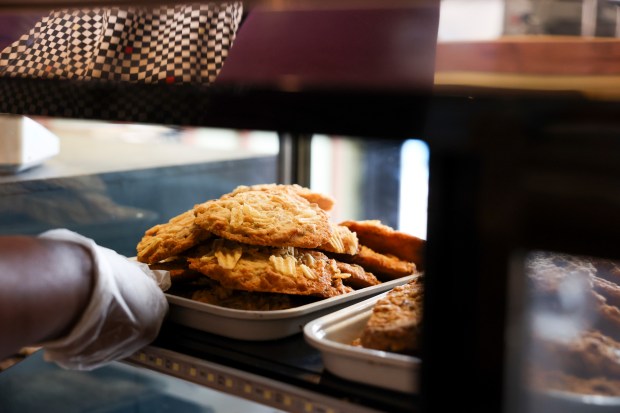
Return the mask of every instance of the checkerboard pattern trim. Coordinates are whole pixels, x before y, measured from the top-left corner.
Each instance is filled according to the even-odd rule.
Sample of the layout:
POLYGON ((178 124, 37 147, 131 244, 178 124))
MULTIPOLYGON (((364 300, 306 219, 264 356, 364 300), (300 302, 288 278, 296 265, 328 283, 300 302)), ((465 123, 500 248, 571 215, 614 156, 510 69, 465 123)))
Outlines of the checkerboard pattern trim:
POLYGON ((0 53, 0 76, 53 79, 99 80, 145 83, 188 83, 209 84, 215 80, 233 42, 242 17, 242 3, 231 3, 183 5, 149 8, 113 8, 82 10, 63 10, 55 11, 37 23, 31 31, 0 53))

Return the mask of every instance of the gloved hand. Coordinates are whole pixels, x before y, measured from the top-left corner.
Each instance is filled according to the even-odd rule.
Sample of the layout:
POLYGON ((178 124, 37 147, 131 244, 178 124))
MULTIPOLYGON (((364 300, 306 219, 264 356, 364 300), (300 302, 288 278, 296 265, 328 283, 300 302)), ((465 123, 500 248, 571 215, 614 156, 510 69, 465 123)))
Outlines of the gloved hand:
POLYGON ((67 336, 50 342, 39 344, 44 350, 44 358, 68 369, 91 370, 99 367, 111 361, 124 358, 150 343, 157 335, 169 306, 162 291, 170 287, 169 273, 165 271, 152 271, 144 264, 133 261, 107 248, 97 245, 93 240, 66 229, 58 229, 45 232, 39 236, 43 238, 75 242, 89 249, 94 259, 95 275, 91 299, 82 316, 67 336))

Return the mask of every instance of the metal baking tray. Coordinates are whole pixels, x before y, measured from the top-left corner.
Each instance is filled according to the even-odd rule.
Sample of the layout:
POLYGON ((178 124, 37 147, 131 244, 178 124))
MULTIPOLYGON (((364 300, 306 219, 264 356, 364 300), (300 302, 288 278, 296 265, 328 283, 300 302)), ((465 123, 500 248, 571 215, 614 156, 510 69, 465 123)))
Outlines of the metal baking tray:
POLYGON ((289 309, 268 311, 252 311, 232 309, 209 304, 170 294, 166 294, 169 306, 168 320, 183 325, 199 330, 235 339, 260 341, 277 339, 286 337, 302 332, 304 326, 307 322, 374 295, 379 294, 411 280, 413 275, 364 288, 342 295, 325 299, 312 303, 289 309))
POLYGON ((354 340, 360 336, 377 300, 387 294, 386 292, 316 319, 306 324, 304 328, 304 339, 312 346, 321 351, 324 365, 326 369, 335 375, 353 381, 407 393, 417 393, 419 389, 419 371, 422 361, 416 357, 365 348, 351 345, 354 340))

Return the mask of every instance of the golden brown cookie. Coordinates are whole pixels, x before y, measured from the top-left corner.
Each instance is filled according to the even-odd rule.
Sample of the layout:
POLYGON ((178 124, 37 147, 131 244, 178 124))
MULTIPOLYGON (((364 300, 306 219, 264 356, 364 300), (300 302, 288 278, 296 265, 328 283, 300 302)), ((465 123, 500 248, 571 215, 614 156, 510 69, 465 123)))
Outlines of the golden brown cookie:
POLYGON ((342 277, 343 283, 355 289, 358 289, 380 284, 381 282, 371 273, 364 270, 364 268, 356 264, 351 264, 337 261, 337 267, 342 274, 348 274, 348 277, 342 277))
POLYGON ((326 212, 314 204, 295 194, 280 191, 258 190, 247 190, 230 195, 195 206, 196 223, 205 230, 226 239, 252 245, 256 245, 282 247, 313 248, 328 242, 332 235, 332 229, 326 212))
POLYGON ((205 247, 202 255, 195 257, 189 258, 190 267, 219 282, 223 287, 240 290, 263 292, 275 292, 285 294, 312 295, 323 296, 325 290, 331 286, 333 276, 339 273, 334 261, 317 251, 292 248, 281 248, 250 246, 227 240, 219 239, 213 241, 209 247, 205 247))
POLYGON ((190 299, 195 291, 212 289, 221 285, 216 281, 211 279, 203 274, 198 272, 194 270, 189 270, 195 273, 199 274, 199 277, 194 279, 182 282, 173 282, 170 289, 165 292, 168 294, 178 296, 190 299))
POLYGON ((316 203, 320 208, 326 211, 331 211, 335 203, 334 199, 328 195, 313 191, 308 188, 295 184, 290 185, 278 184, 258 184, 260 185, 244 186, 239 186, 232 191, 230 195, 234 195, 241 192, 261 190, 262 191, 280 191, 289 193, 293 193, 302 197, 312 203, 316 203))
POLYGON ((339 224, 347 227, 352 231, 356 233, 360 244, 364 245, 381 254, 392 255, 404 261, 413 262, 421 272, 424 268, 424 252, 426 241, 422 239, 401 231, 398 231, 388 226, 383 224, 378 220, 364 220, 360 221, 348 220, 339 224))
POLYGON ((414 274, 417 270, 415 264, 411 262, 404 261, 396 257, 376 252, 364 245, 360 245, 359 252, 355 255, 347 255, 339 254, 333 256, 339 261, 358 265, 362 267, 368 272, 372 273, 381 281, 391 280, 414 274))
POLYGON ((423 291, 423 277, 419 276, 406 284, 395 287, 375 303, 370 317, 360 337, 360 342, 363 347, 373 349, 401 353, 412 353, 418 350, 421 334, 423 291))
POLYGON ((193 293, 191 297, 194 300, 223 307, 241 310, 252 311, 270 311, 288 309, 296 306, 290 295, 273 293, 259 293, 228 289, 221 286, 214 287, 214 288, 198 290, 193 293))
POLYGON ((205 240, 210 237, 210 233, 194 223, 195 218, 193 209, 172 218, 165 224, 159 224, 147 230, 137 246, 137 260, 141 262, 151 264, 177 255, 205 240))
POLYGON ((328 298, 345 294, 355 291, 352 287, 344 284, 343 279, 349 274, 341 274, 333 277, 331 285, 319 294, 314 295, 324 298, 328 298))
POLYGON ((593 377, 602 376, 620 380, 620 360, 618 356, 620 352, 620 343, 596 330, 588 330, 570 339, 536 339, 536 364, 553 369, 560 369, 566 373, 582 377, 593 377))
POLYGON ((153 270, 164 270, 169 272, 172 285, 180 283, 185 283, 193 281, 199 278, 204 278, 204 275, 199 272, 190 269, 186 257, 175 257, 173 258, 155 263, 149 264, 149 268, 153 270))

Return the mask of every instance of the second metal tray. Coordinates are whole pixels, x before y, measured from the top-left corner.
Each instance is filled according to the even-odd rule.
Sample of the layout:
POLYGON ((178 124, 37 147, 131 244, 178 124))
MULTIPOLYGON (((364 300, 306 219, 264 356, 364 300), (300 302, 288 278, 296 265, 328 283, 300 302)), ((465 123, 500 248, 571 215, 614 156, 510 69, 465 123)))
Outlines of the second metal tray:
POLYGON ((304 338, 312 346, 321 351, 325 368, 335 375, 349 380, 407 393, 417 393, 419 388, 418 377, 421 360, 416 357, 359 347, 351 344, 355 339, 360 337, 366 323, 370 317, 373 308, 378 299, 385 296, 386 292, 312 321, 304 326, 304 338))

